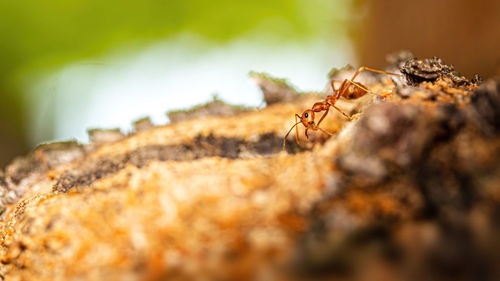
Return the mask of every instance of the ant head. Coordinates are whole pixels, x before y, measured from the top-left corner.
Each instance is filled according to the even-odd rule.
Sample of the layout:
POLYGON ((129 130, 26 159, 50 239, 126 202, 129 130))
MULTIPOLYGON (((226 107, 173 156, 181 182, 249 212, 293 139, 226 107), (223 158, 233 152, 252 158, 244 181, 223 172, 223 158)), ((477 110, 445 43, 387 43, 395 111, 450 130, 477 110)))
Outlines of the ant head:
POLYGON ((309 109, 309 110, 304 111, 300 119, 303 125, 307 128, 308 128, 313 125, 314 125, 315 114, 314 111, 313 111, 309 109))

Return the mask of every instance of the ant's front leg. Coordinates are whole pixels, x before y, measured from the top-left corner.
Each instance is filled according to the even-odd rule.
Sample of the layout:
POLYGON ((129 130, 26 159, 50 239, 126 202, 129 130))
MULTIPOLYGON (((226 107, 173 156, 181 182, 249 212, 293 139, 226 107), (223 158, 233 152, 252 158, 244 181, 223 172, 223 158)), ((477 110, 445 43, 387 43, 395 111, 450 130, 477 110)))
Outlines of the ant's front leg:
POLYGON ((321 123, 328 113, 329 112, 329 108, 327 108, 325 112, 321 118, 320 119, 316 126, 316 128, 320 130, 322 132, 331 136, 333 135, 333 134, 319 127, 320 123, 321 123))
POLYGON ((319 126, 320 124, 324 119, 328 113, 329 112, 329 108, 327 108, 325 112, 322 116, 318 122, 316 126, 319 126))

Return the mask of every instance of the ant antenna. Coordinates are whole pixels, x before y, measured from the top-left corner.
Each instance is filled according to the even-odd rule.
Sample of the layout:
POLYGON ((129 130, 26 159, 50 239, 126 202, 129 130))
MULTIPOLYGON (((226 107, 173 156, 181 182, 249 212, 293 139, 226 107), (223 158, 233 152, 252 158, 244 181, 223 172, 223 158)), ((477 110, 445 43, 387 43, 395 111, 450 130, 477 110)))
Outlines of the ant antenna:
POLYGON ((288 136, 293 129, 295 127, 300 123, 302 122, 300 121, 296 123, 295 123, 287 133, 284 138, 283 145, 283 152, 285 151, 286 141, 288 136))

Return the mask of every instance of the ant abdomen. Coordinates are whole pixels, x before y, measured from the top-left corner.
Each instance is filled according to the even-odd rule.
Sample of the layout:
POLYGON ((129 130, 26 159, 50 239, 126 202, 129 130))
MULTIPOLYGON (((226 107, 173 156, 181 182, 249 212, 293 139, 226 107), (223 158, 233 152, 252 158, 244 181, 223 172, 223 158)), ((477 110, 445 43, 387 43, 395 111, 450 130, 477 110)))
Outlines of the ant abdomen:
POLYGON ((363 88, 355 85, 350 85, 348 89, 344 95, 344 98, 349 99, 357 99, 367 94, 367 91, 363 89, 364 88, 366 89, 366 88, 363 84, 359 83, 356 83, 359 85, 363 87, 363 88))

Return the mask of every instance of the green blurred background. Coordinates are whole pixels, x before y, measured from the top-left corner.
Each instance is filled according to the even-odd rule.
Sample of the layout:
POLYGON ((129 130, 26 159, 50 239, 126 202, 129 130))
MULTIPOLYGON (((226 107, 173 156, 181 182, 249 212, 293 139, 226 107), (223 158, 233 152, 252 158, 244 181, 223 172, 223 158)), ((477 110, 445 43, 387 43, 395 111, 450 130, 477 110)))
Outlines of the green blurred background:
POLYGON ((258 105, 258 90, 242 83, 241 77, 251 70, 265 71, 297 81, 299 88, 321 90, 329 67, 341 67, 345 62, 384 68, 386 54, 403 49, 410 49, 419 57, 438 55, 469 76, 475 71, 487 77, 497 73, 499 63, 500 31, 498 1, 436 1, 424 0, 417 3, 392 0, 375 1, 321 0, 263 0, 245 1, 223 0, 213 1, 195 0, 173 1, 147 0, 143 1, 117 0, 99 1, 19 0, 0 2, 0 168, 17 155, 25 154, 42 140, 81 138, 75 132, 85 133, 85 128, 91 126, 120 126, 144 115, 155 115, 161 106, 165 110, 190 104, 173 102, 193 91, 200 94, 190 100, 193 104, 209 100, 214 91, 222 91, 228 101, 258 105), (137 80, 134 86, 146 92, 160 91, 144 100, 115 85, 137 80), (161 82, 192 84, 198 88, 178 90, 162 86, 161 82), (228 74, 223 79, 214 81, 209 75, 212 71, 219 76, 228 74), (136 62, 145 57, 149 62, 140 68, 136 62), (186 77, 185 81, 169 81, 168 77, 186 77), (167 58, 168 68, 162 68, 162 56, 167 58), (116 118, 114 122, 106 122, 107 116, 116 118), (156 81, 144 77, 157 75, 156 81), (224 88, 225 81, 234 87, 224 88), (88 121, 90 115, 97 116, 93 121, 88 121), (140 104, 141 111, 132 110, 140 104), (102 110, 94 115, 96 106, 102 110), (113 75, 121 78, 113 81, 113 75), (127 69, 135 70, 124 74, 127 69), (190 68, 194 74, 189 76, 190 68))
MULTIPOLYGON (((223 0, 211 1, 195 0, 173 1, 149 0, 144 1, 116 0, 101 1, 93 0, 62 1, 58 0, 38 1, 34 0, 0 1, 0 94, 2 98, 0 105, 0 166, 17 154, 27 153, 40 139, 32 140, 31 136, 27 110, 31 110, 29 98, 44 103, 44 97, 34 97, 29 92, 29 88, 61 70, 64 66, 78 61, 89 60, 91 65, 107 64, 98 57, 117 51, 129 54, 160 41, 187 31, 209 39, 216 44, 222 45, 263 24, 262 29, 263 36, 255 40, 271 40, 284 44, 291 40, 306 40, 312 37, 324 36, 336 26, 332 21, 333 2, 322 0, 302 0, 298 1, 280 0, 265 0, 243 1, 223 0)), ((46 140, 53 138, 55 115, 50 109, 38 118, 42 118, 46 140)), ((55 102, 48 96, 49 102, 55 102)), ((208 99, 211 93, 206 93, 208 99)))

